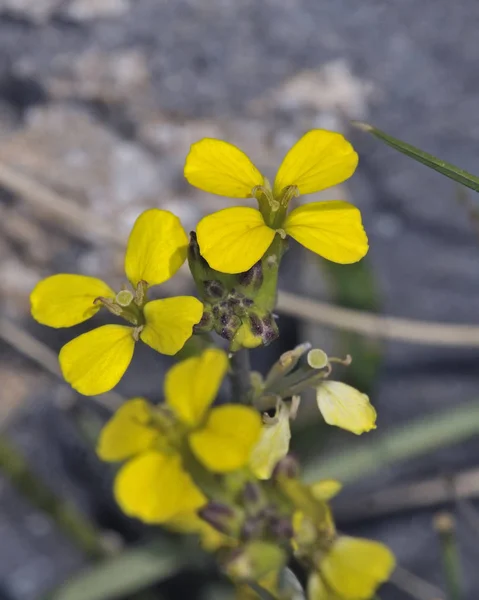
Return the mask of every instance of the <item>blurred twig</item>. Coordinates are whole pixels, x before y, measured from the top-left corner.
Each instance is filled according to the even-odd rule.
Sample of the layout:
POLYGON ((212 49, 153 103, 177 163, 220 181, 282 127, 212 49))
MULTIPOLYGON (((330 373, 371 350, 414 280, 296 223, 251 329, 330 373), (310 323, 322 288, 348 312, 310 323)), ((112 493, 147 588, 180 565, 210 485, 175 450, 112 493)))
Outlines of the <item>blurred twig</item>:
MULTIPOLYGON (((18 351, 32 360, 52 374, 62 379, 62 375, 59 367, 57 353, 52 350, 45 344, 21 328, 5 318, 0 317, 0 339, 2 339, 18 351)), ((121 405, 125 400, 121 395, 116 392, 112 391, 95 397, 96 401, 111 410, 121 405)))
POLYGON ((416 600, 440 600, 444 598, 444 594, 442 590, 434 585, 424 580, 413 573, 397 565, 395 570, 391 577, 390 581, 394 586, 410 595, 410 596, 416 600))
POLYGON ((311 463, 305 467, 305 475, 307 479, 312 480, 331 477, 344 481, 354 481, 373 471, 377 471, 382 467, 426 453, 451 444, 460 442, 479 434, 479 401, 472 401, 431 416, 422 417, 402 426, 391 429, 377 436, 351 444, 349 449, 341 453, 336 453, 329 457, 323 456, 320 463, 311 463))
MULTIPOLYGON (((310 300, 284 291, 279 293, 278 310, 284 313, 327 326, 358 333, 375 338, 388 339, 404 342, 438 346, 479 347, 479 326, 472 324, 468 325, 448 324, 420 321, 377 315, 362 311, 337 307, 327 303, 310 300)), ((44 213, 57 220, 64 226, 90 241, 95 237, 123 247, 124 241, 115 229, 108 223, 101 221, 97 216, 88 219, 88 214, 73 201, 68 199, 4 163, 0 163, 0 184, 23 198, 33 209, 41 208, 44 213)))

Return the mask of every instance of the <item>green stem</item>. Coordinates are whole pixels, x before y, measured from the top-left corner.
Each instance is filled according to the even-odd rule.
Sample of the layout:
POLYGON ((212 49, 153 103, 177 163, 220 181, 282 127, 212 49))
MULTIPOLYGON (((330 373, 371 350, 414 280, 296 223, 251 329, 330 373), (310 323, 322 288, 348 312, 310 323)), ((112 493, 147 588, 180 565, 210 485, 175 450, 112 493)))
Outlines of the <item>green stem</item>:
POLYGON ((443 564, 444 575, 449 600, 462 600, 463 596, 460 560, 456 542, 455 528, 455 524, 452 516, 446 513, 441 513, 435 517, 435 526, 438 531, 443 564))
POLYGON ((250 366, 249 351, 244 348, 232 354, 230 361, 231 369, 230 376, 232 387, 232 399, 234 403, 247 404, 251 404, 253 390, 250 378, 250 366))
POLYGON ((18 451, 4 436, 0 436, 0 468, 18 490, 35 506, 49 515, 68 537, 92 559, 98 559, 107 556, 107 552, 101 542, 100 534, 90 522, 78 511, 74 505, 56 497, 31 470, 26 460, 18 451))

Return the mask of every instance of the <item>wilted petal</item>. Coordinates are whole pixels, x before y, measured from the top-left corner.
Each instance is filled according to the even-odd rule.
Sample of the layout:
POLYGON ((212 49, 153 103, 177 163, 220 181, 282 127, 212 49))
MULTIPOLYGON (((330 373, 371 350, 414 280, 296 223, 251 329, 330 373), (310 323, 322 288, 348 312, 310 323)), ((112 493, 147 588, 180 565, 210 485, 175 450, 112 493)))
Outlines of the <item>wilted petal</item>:
POLYGON ((374 408, 371 404, 367 395, 344 383, 332 381, 324 381, 317 389, 317 400, 318 406, 325 420, 328 424, 337 426, 357 434, 369 431, 376 428, 376 412, 374 408))
POLYGON ((266 479, 270 478, 276 463, 288 453, 291 435, 289 417, 289 409, 282 403, 276 415, 277 422, 271 423, 263 423, 260 439, 254 448, 251 455, 250 462, 250 466, 256 476, 260 479, 266 479))

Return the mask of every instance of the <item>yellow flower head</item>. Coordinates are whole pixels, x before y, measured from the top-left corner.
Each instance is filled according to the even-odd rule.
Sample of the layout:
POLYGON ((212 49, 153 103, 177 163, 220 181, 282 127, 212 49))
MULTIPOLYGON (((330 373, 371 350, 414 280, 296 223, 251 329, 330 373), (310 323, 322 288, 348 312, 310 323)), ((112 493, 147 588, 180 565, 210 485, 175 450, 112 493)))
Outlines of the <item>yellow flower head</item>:
POLYGON ((103 306, 127 321, 134 326, 106 325, 79 336, 68 343, 61 349, 59 357, 61 369, 64 377, 76 390, 85 395, 96 395, 112 389, 120 380, 131 361, 136 340, 140 339, 159 352, 170 355, 176 354, 192 334, 193 326, 201 320, 203 309, 202 304, 195 297, 180 297, 149 301, 146 296, 148 287, 162 283, 173 276, 185 260, 188 240, 178 218, 167 210, 151 209, 142 213, 136 221, 129 238, 125 259, 125 271, 133 291, 125 289, 116 294, 106 283, 97 278, 70 274, 60 274, 49 277, 39 282, 31 293, 31 308, 33 317, 42 324, 57 328, 74 326, 90 318, 103 306))
POLYGON ((324 381, 317 388, 317 402, 319 409, 327 423, 347 430, 358 435, 376 428, 376 411, 371 404, 367 395, 344 383, 333 381, 324 381))
POLYGON ((395 560, 393 555, 387 547, 380 543, 375 541, 345 536, 339 536, 335 540, 328 552, 323 555, 318 564, 319 576, 314 574, 308 585, 308 597, 312 600, 369 600, 374 594, 377 588, 389 578, 395 566, 395 560))
POLYGON ((307 248, 331 261, 344 264, 359 261, 368 251, 368 241, 362 225, 360 211, 349 203, 336 200, 310 203, 299 207, 287 214, 288 205, 293 196, 318 192, 343 182, 354 173, 358 160, 356 152, 341 134, 320 129, 309 131, 289 150, 279 168, 272 190, 267 180, 243 152, 225 141, 207 138, 193 144, 185 162, 184 175, 191 184, 207 192, 237 198, 256 197, 259 204, 259 210, 248 207, 227 208, 202 219, 197 228, 198 241, 202 254, 212 268, 225 273, 239 273, 247 270, 263 256, 276 235, 290 236, 307 248))
POLYGON ((244 406, 228 404, 213 408, 211 406, 228 366, 227 354, 217 349, 208 349, 199 357, 194 357, 178 363, 168 371, 165 382, 166 407, 156 409, 143 399, 136 398, 123 405, 102 431, 97 451, 102 459, 108 461, 129 460, 118 473, 115 483, 115 496, 125 513, 151 523, 163 523, 182 513, 194 511, 207 501, 190 476, 184 463, 188 451, 206 469, 215 473, 226 473, 245 467, 261 432, 261 418, 255 410, 244 406))

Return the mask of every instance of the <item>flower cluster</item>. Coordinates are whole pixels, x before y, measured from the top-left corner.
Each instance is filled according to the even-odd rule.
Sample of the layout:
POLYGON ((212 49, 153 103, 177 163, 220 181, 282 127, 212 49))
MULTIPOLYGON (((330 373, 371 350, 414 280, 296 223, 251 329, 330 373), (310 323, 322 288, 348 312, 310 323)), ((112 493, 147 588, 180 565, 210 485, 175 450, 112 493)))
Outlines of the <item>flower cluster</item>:
POLYGON ((376 413, 367 396, 342 382, 329 380, 335 363, 349 364, 305 343, 281 355, 265 376, 247 369, 239 372, 233 354, 273 342, 280 335, 275 315, 278 275, 288 236, 325 258, 338 263, 358 262, 367 252, 368 244, 358 208, 339 200, 301 204, 288 213, 289 205, 297 196, 317 192, 342 182, 353 174, 359 157, 341 134, 316 129, 304 135, 284 158, 272 186, 242 151, 222 140, 204 139, 193 145, 185 163, 185 179, 203 191, 235 198, 254 198, 259 207, 232 207, 204 217, 188 238, 178 218, 166 210, 153 209, 142 212, 132 228, 125 256, 125 273, 129 283, 117 292, 98 278, 69 274, 52 275, 37 284, 31 295, 32 316, 41 323, 55 328, 79 325, 103 308, 127 324, 102 325, 69 341, 60 351, 59 360, 63 376, 80 394, 97 395, 112 389, 120 380, 131 362, 136 342, 140 340, 161 354, 176 355, 192 336, 201 336, 201 344, 191 345, 191 357, 177 362, 167 373, 164 384, 164 402, 156 406, 140 396, 127 401, 109 420, 100 434, 97 451, 102 460, 118 464, 114 487, 116 500, 126 515, 182 533, 196 533, 205 549, 216 554, 219 565, 237 586, 254 583, 276 598, 292 598, 285 586, 285 568, 293 554, 306 573, 308 600, 368 600, 394 569, 394 557, 382 543, 340 535, 336 530, 329 502, 342 486, 335 480, 304 484, 298 462, 289 455, 290 422, 296 417, 304 391, 313 389, 324 421, 358 435, 376 428, 376 413), (149 299, 150 289, 172 277, 187 259, 198 296, 149 299), (229 403, 218 402, 227 373, 247 390, 247 394, 229 394, 229 403))

